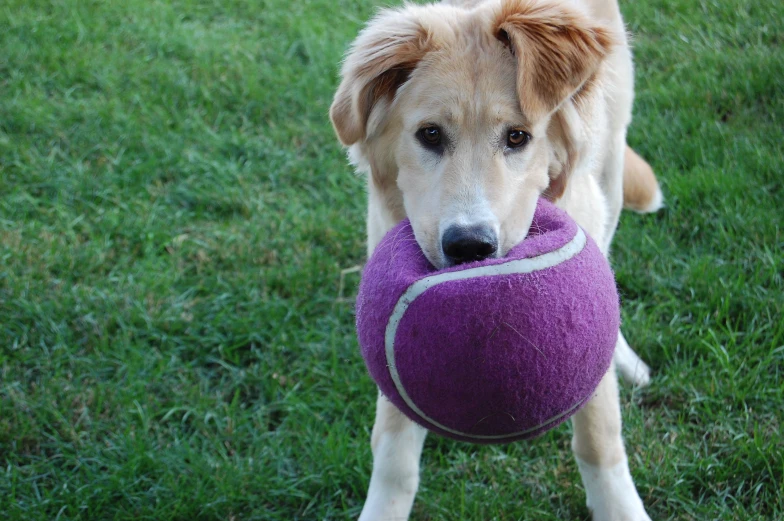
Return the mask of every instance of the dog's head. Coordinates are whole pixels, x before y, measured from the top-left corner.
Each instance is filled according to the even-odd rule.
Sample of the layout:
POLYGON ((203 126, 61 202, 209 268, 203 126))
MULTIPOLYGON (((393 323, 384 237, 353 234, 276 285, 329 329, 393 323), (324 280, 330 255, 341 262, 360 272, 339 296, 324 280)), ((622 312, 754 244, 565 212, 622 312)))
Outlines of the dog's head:
POLYGON ((575 8, 559 0, 491 0, 471 9, 447 5, 411 6, 382 12, 358 36, 344 62, 341 83, 331 107, 330 116, 339 137, 369 169, 376 189, 383 192, 388 205, 400 205, 411 221, 417 241, 430 261, 437 267, 504 254, 527 235, 538 197, 543 194, 554 200, 562 194, 578 152, 575 119, 580 117, 578 96, 591 89, 589 84, 614 43, 613 35, 575 8))

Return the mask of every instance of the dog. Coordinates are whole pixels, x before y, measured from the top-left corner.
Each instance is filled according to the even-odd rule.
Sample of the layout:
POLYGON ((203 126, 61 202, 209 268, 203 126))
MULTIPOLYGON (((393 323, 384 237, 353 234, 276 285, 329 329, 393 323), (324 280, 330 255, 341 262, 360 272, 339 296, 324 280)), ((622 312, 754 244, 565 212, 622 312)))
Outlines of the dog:
MULTIPOLYGON (((410 218, 416 241, 436 269, 490 257, 501 257, 527 236, 538 197, 545 197, 567 212, 596 242, 606 256, 623 206, 643 213, 657 210, 662 204, 662 194, 651 168, 626 145, 626 129, 630 122, 633 97, 633 62, 616 0, 453 0, 431 5, 410 5, 381 11, 359 34, 346 56, 330 113, 332 124, 357 171, 368 175, 367 253, 371 253, 387 231, 404 218, 410 218)), ((629 471, 623 440, 616 371, 610 368, 591 399, 574 417, 572 446, 594 521, 650 521, 629 471)), ((403 520, 409 517, 419 480, 419 462, 426 431, 407 418, 380 394, 371 439, 373 471, 360 521, 403 520)), ((613 365, 622 376, 639 386, 649 382, 649 370, 619 334, 613 365)))

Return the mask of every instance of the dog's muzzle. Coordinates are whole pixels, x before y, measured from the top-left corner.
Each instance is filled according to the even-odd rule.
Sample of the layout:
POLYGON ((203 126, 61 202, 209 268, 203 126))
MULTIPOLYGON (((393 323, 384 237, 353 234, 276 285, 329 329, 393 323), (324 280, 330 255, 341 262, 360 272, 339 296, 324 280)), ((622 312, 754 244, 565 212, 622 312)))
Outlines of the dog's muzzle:
POLYGON ((490 226, 484 225, 461 226, 451 225, 442 235, 441 245, 445 257, 449 265, 454 265, 481 260, 494 256, 498 249, 498 240, 495 232, 490 226))

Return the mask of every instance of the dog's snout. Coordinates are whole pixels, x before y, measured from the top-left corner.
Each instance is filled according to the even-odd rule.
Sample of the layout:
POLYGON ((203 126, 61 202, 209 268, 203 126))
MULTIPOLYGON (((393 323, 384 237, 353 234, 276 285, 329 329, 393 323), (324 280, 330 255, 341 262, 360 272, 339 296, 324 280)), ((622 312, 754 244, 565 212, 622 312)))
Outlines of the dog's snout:
POLYGON ((442 250, 449 263, 453 265, 485 259, 494 255, 498 247, 498 242, 496 234, 490 227, 485 225, 465 226, 452 225, 442 234, 442 250))

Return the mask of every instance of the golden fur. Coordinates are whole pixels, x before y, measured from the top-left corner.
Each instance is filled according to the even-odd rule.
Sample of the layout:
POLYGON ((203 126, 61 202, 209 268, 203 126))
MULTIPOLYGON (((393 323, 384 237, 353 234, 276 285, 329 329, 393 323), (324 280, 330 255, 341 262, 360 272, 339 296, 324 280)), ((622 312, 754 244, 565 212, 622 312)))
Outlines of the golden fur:
MULTIPOLYGON (((627 189, 627 206, 650 211, 661 196, 650 167, 637 155, 624 166, 626 128, 630 121, 633 92, 631 58, 620 14, 614 0, 587 0, 580 4, 562 0, 454 0, 442 4, 406 6, 382 11, 358 36, 347 55, 330 113, 336 132, 358 170, 368 174, 368 249, 371 253, 385 232, 406 216, 411 220, 415 237, 428 259, 438 268, 448 264, 440 241, 447 226, 481 224, 497 234, 500 256, 527 235, 538 196, 556 201, 592 236, 607 255, 627 189), (437 127, 443 135, 443 146, 437 150, 426 148, 416 137, 422 128, 437 127), (509 147, 506 137, 511 129, 527 132, 531 139, 523 148, 509 147)), ((648 520, 628 470, 623 444, 615 373, 609 372, 593 400, 575 416, 574 450, 595 520, 648 520)), ((380 395, 373 435, 374 469, 362 520, 407 519, 418 481, 418 460, 425 434, 380 395)), ((648 381, 648 369, 619 334, 615 360, 619 373, 641 385, 648 381)))
POLYGON ((639 212, 645 213, 658 210, 662 204, 661 192, 653 170, 635 151, 628 147, 625 151, 623 183, 623 195, 624 207, 639 212))

